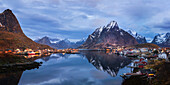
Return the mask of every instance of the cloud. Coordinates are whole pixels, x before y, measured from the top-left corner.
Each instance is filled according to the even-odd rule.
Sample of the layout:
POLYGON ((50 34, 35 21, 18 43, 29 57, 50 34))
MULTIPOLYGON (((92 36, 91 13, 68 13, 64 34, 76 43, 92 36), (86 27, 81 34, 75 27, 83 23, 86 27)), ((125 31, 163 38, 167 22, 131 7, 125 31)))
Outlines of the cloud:
POLYGON ((155 28, 161 28, 163 30, 169 30, 170 32, 170 17, 168 20, 167 18, 165 19, 161 22, 157 24, 154 25, 155 28))
POLYGON ((97 28, 105 25, 111 21, 114 20, 118 22, 119 26, 123 29, 131 29, 136 31, 143 35, 145 35, 150 38, 154 36, 155 33, 162 33, 170 30, 169 26, 170 28, 169 22, 170 24, 170 19, 169 15, 170 13, 168 9, 170 8, 170 1, 166 0, 162 1, 162 0, 111 0, 17 0, 13 1, 9 0, 0 0, 0 11, 2 11, 8 8, 12 9, 14 13, 18 19, 21 24, 22 29, 28 31, 23 31, 33 39, 35 36, 29 34, 34 34, 32 33, 26 29, 37 31, 41 31, 42 33, 40 33, 39 37, 43 37, 42 32, 43 33, 46 32, 45 34, 52 36, 53 33, 54 35, 55 36, 60 35, 64 35, 64 38, 80 39, 81 38, 86 37, 90 34, 97 28))

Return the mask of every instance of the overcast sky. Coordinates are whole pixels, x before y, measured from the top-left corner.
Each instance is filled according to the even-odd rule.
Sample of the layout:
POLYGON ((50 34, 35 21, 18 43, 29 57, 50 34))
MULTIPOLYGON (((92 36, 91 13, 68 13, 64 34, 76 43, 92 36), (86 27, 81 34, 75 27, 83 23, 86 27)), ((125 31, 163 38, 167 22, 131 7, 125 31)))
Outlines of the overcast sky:
POLYGON ((170 0, 0 0, 0 11, 3 12, 6 8, 11 9, 18 19, 23 30, 25 34, 33 40, 44 36, 48 36, 52 38, 62 38, 60 39, 68 38, 72 40, 73 41, 88 37, 88 35, 92 33, 95 29, 101 26, 107 25, 110 21, 114 21, 113 20, 118 22, 119 27, 125 30, 129 29, 133 30, 146 37, 148 40, 153 38, 157 33, 163 33, 170 32, 170 0))

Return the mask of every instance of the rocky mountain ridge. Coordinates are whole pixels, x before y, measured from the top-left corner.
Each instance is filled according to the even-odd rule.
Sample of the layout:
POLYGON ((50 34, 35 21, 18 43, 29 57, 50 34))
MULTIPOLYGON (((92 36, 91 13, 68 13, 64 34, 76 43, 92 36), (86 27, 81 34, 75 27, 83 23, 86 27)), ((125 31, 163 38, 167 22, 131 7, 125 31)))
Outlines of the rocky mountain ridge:
POLYGON ((68 39, 63 39, 63 40, 56 38, 54 39, 53 37, 53 39, 46 36, 40 39, 35 40, 35 42, 42 44, 52 46, 50 47, 59 49, 72 48, 76 48, 83 44, 85 41, 85 39, 79 40, 81 41, 73 42, 72 42, 68 39))
POLYGON ((112 48, 118 46, 126 46, 138 44, 138 43, 135 38, 128 33, 122 29, 120 29, 116 21, 113 21, 111 22, 106 26, 101 27, 96 29, 91 35, 89 35, 85 43, 78 48, 89 49, 107 48, 112 48))
POLYGON ((142 36, 136 32, 131 30, 126 31, 135 38, 139 44, 142 44, 147 43, 147 42, 144 36, 142 36))
POLYGON ((164 33, 156 35, 151 43, 156 44, 159 46, 164 47, 170 47, 170 32, 166 32, 168 33, 164 33))

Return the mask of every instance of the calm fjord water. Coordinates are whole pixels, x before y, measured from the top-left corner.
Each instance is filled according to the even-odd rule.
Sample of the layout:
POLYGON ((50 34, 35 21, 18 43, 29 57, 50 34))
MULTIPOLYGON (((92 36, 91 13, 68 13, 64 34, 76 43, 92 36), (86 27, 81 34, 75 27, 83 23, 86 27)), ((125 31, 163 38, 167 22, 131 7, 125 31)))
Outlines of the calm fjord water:
POLYGON ((130 68, 126 68, 127 65, 130 64, 131 60, 123 56, 118 56, 114 54, 101 52, 96 52, 86 51, 88 52, 83 52, 80 54, 64 54, 66 55, 60 54, 53 54, 47 57, 44 57, 35 61, 39 62, 43 62, 42 66, 38 67, 40 68, 38 69, 27 70, 23 72, 18 84, 21 85, 121 85, 121 84, 123 80, 119 75, 123 74, 124 73, 129 72, 132 70, 130 68))

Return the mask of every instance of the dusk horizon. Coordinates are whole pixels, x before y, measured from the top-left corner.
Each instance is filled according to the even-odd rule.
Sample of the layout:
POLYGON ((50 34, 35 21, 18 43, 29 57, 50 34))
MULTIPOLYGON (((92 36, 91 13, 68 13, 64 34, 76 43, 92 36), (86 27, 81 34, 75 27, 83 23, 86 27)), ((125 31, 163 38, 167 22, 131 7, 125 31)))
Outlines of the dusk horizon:
POLYGON ((45 36, 47 36, 51 38, 68 39, 75 42, 84 38, 86 38, 98 28, 106 25, 110 22, 112 21, 116 21, 121 29, 126 30, 131 29, 129 30, 135 31, 139 34, 145 37, 147 41, 152 41, 156 34, 166 33, 170 31, 170 27, 169 25, 170 17, 167 15, 170 14, 170 13, 167 8, 170 7, 168 4, 170 2, 166 0, 164 1, 155 1, 153 0, 149 1, 143 0, 145 1, 138 1, 134 0, 122 1, 116 0, 112 1, 102 0, 92 0, 88 1, 84 0, 80 1, 72 0, 59 0, 55 1, 55 0, 51 1, 31 0, 25 1, 19 0, 15 1, 5 0, 6 1, 1 0, 0 3, 1 4, 0 11, 2 12, 7 9, 11 9, 18 19, 19 22, 25 34, 33 40, 41 38, 45 36), (161 2, 162 4, 159 3, 161 2))

